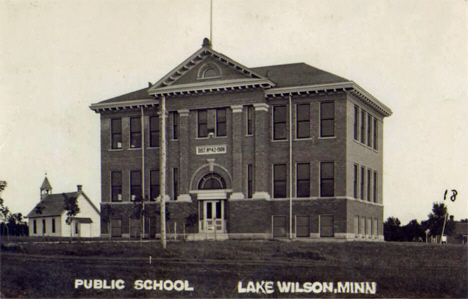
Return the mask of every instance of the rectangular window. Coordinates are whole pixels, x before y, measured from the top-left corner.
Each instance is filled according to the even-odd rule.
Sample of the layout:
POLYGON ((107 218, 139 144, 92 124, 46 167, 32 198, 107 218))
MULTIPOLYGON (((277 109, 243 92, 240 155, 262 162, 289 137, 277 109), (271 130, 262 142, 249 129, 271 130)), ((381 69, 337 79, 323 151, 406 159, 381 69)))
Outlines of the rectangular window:
POLYGON ((130 118, 130 148, 141 148, 141 118, 139 117, 132 117, 134 118, 130 118))
POLYGON ((138 171, 132 171, 130 172, 131 200, 135 200, 141 198, 142 194, 142 188, 141 181, 142 183, 141 171, 137 170, 138 171))
POLYGON ((120 218, 112 218, 111 221, 111 237, 121 237, 122 235, 122 222, 120 218))
POLYGON ((111 148, 114 149, 121 149, 122 147, 122 128, 121 121, 120 117, 115 119, 111 119, 111 148))
POLYGON ((198 113, 198 137, 202 138, 208 136, 208 129, 207 114, 207 110, 199 110, 198 113))
POLYGON ((310 164, 308 163, 298 163, 297 165, 296 182, 297 180, 296 190, 297 194, 295 195, 298 197, 309 197, 310 195, 310 164))
POLYGON ((361 110, 361 143, 364 143, 365 145, 365 118, 366 120, 365 115, 365 111, 363 110, 361 110))
POLYGON ((367 171, 367 201, 371 202, 371 171, 369 168, 367 171))
POLYGON ((334 216, 332 215, 320 215, 320 237, 334 237, 334 216))
POLYGON ((79 224, 77 221, 75 224, 75 234, 79 234, 79 224))
POLYGON ((273 169, 274 175, 274 184, 273 197, 276 198, 286 198, 286 165, 284 164, 275 164, 273 169))
POLYGON ((53 218, 52 221, 52 233, 55 233, 56 231, 56 227, 55 218, 53 218))
POLYGON ((44 235, 46 232, 46 221, 44 218, 42 221, 42 231, 44 235))
POLYGON ((150 147, 159 147, 159 117, 157 116, 150 116, 149 120, 150 122, 150 147))
POLYGON ((367 121, 367 144, 369 147, 372 146, 371 139, 371 135, 372 123, 371 116, 372 115, 368 114, 367 121))
POLYGON ((114 202, 118 202, 122 201, 122 173, 119 171, 112 171, 111 174, 111 201, 114 202))
POLYGON ((221 108, 216 110, 216 136, 220 137, 225 136, 226 136, 226 110, 225 108, 221 108))
POLYGON ((354 106, 354 139, 358 141, 359 136, 359 108, 356 106, 354 106))
POLYGON ((364 200, 364 194, 365 178, 365 168, 363 167, 361 167, 361 182, 360 199, 363 200, 364 200))
POLYGON ((373 147, 376 151, 378 148, 378 124, 377 119, 374 118, 373 133, 374 131, 373 142, 373 147))
POLYGON ((33 220, 33 233, 36 234, 37 234, 37 221, 35 220, 33 220))
POLYGON ((155 201, 160 194, 160 174, 159 170, 151 170, 150 173, 150 201, 155 201))
POLYGON ((359 233, 359 216, 355 216, 354 219, 354 229, 355 237, 358 237, 359 233))
POLYGON ((310 109, 309 104, 300 104, 296 105, 296 137, 297 139, 304 138, 310 138, 310 109))
POLYGON ((320 117, 321 121, 320 126, 320 136, 323 137, 330 137, 334 136, 334 103, 332 102, 322 102, 320 106, 320 117))
POLYGON ((252 198, 253 194, 253 164, 248 164, 247 167, 247 198, 252 198))
POLYGON ((273 130, 274 140, 285 140, 287 135, 286 126, 286 106, 274 106, 273 109, 273 130))
POLYGON ((377 177, 377 172, 374 172, 373 185, 373 202, 375 203, 377 202, 377 198, 378 192, 377 194, 378 188, 377 189, 378 184, 377 177))
POLYGON ((178 190, 179 180, 178 168, 173 168, 173 199, 176 200, 179 194, 178 190))
POLYGON ((323 162, 321 163, 320 172, 320 191, 321 197, 327 197, 334 196, 334 162, 323 162))
POLYGON ((247 135, 253 135, 254 127, 254 107, 252 106, 248 106, 247 109, 247 135))
POLYGON ((172 138, 173 140, 177 140, 179 137, 179 116, 178 112, 173 112, 171 113, 172 123, 172 138))
POLYGON ((354 198, 358 199, 358 166, 356 165, 354 165, 354 175, 353 194, 354 198))

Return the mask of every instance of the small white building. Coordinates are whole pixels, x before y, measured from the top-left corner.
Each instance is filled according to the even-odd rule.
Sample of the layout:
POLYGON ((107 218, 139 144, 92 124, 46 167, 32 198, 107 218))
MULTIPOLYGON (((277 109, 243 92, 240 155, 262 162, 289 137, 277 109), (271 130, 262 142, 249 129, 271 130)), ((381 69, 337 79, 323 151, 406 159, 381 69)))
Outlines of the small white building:
POLYGON ((77 191, 73 192, 59 193, 53 194, 51 184, 46 176, 40 189, 41 192, 40 201, 25 218, 28 218, 29 232, 29 236, 46 236, 67 237, 71 236, 76 237, 100 237, 100 214, 97 208, 83 191, 81 185, 77 185, 77 191), (76 198, 80 211, 72 220, 70 225, 66 224, 67 214, 65 207, 65 203, 67 198, 76 198))

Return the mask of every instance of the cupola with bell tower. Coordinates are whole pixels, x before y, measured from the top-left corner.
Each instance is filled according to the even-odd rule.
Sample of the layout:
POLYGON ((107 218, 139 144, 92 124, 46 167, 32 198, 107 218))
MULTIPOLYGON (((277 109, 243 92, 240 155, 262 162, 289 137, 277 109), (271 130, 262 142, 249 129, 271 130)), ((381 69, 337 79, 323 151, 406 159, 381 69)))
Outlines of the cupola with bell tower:
POLYGON ((40 188, 40 195, 41 201, 45 199, 49 194, 52 194, 52 187, 47 177, 47 173, 46 173, 42 184, 40 188))

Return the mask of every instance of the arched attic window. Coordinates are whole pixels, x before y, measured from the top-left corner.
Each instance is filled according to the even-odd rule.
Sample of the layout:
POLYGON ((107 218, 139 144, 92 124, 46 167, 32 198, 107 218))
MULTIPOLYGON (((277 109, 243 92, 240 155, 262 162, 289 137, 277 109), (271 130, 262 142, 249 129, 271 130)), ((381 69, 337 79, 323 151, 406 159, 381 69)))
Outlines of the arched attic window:
POLYGON ((212 63, 206 63, 208 64, 204 64, 200 69, 198 75, 198 79, 206 79, 217 78, 222 76, 221 70, 216 64, 212 63))
POLYGON ((215 173, 211 173, 206 175, 200 180, 198 187, 199 190, 206 190, 221 189, 225 189, 226 185, 224 179, 219 175, 215 173))

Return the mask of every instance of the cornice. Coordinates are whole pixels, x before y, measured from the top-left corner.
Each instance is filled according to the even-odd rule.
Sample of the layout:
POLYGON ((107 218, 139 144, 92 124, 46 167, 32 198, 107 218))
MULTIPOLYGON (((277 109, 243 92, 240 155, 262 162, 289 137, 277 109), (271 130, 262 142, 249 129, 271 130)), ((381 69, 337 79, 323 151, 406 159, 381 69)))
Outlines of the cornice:
POLYGON ((145 107, 154 107, 159 105, 159 100, 155 99, 143 99, 139 100, 135 100, 118 102, 110 103, 95 103, 90 105, 89 108, 97 113, 99 113, 105 111, 113 111, 129 109, 136 108, 145 107))
POLYGON ((352 94, 362 101, 364 102, 378 111, 384 116, 389 116, 393 113, 390 108, 385 105, 353 81, 346 81, 346 82, 326 84, 311 85, 303 86, 286 87, 280 88, 272 88, 265 91, 265 96, 268 100, 268 98, 282 97, 293 95, 298 95, 317 94, 325 92, 336 92, 343 91, 352 94))

